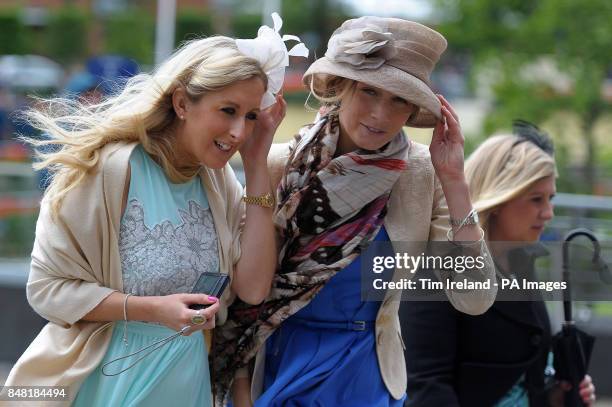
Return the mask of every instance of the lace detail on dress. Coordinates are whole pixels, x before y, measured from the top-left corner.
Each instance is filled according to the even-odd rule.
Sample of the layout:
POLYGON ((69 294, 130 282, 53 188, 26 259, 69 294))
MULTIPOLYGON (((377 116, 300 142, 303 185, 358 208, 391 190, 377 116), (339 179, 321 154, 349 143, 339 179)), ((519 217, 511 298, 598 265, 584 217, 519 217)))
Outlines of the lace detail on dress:
POLYGON ((150 228, 146 226, 144 219, 144 208, 137 199, 132 199, 129 203, 120 228, 119 250, 123 275, 124 292, 140 296, 165 295, 190 292, 200 274, 205 271, 218 272, 219 264, 217 237, 210 208, 204 209, 196 202, 192 200, 188 201, 188 210, 178 209, 182 223, 176 226, 167 220, 150 228))

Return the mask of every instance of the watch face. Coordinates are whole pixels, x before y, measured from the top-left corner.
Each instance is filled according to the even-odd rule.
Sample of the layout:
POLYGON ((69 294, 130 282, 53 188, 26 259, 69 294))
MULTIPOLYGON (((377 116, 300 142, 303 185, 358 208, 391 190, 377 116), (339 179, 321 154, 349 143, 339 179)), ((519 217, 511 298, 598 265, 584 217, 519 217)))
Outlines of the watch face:
POLYGON ((265 197, 265 201, 268 206, 271 207, 274 205, 274 199, 272 195, 271 194, 267 194, 265 197))

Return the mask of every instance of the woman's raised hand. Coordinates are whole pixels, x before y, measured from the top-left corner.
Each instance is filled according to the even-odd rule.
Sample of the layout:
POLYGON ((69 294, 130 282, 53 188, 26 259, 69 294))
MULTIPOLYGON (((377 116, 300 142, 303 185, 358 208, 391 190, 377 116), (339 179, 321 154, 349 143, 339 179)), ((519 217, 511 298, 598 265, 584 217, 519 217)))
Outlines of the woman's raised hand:
POLYGON ((432 140, 429 148, 432 162, 435 169, 436 173, 442 184, 447 182, 462 181, 465 179, 464 172, 464 141, 457 114, 449 103, 442 95, 437 95, 442 105, 441 109, 443 120, 438 121, 434 129, 432 140))
POLYGON ((244 142, 239 151, 246 168, 253 163, 262 163, 265 165, 267 161, 267 156, 269 151, 276 131, 286 114, 287 104, 282 95, 278 94, 276 97, 276 103, 259 113, 257 117, 257 121, 252 135, 244 142))

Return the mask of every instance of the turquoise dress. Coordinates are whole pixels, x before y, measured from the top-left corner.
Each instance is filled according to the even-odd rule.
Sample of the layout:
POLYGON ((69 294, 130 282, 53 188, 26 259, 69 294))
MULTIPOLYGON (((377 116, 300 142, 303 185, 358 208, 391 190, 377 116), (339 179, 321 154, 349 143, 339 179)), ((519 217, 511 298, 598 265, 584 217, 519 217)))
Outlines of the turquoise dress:
MULTIPOLYGON (((197 177, 185 183, 175 184, 168 179, 163 170, 139 145, 134 149, 130 158, 131 178, 126 209, 121 220, 119 247, 122 268, 124 292, 140 296, 155 296, 179 293, 189 293, 202 271, 219 271, 219 261, 217 239, 212 216, 201 180, 197 177)), ((127 346, 122 340, 124 333, 124 322, 118 321, 115 325, 111 341, 102 362, 84 381, 72 406, 102 407, 111 406, 211 406, 212 402, 207 350, 203 334, 199 331, 187 336, 180 336, 155 351, 130 369, 116 376, 104 376, 102 366, 108 362, 134 352, 175 333, 172 329, 158 324, 130 321, 127 330, 127 346)), ((105 373, 110 374, 118 372, 135 362, 142 354, 106 366, 105 373)))
MULTIPOLYGON (((334 276, 309 304, 284 322, 281 326, 266 342, 266 359, 263 394, 255 401, 255 407, 295 407, 318 406, 351 407, 401 407, 405 399, 396 400, 391 396, 382 380, 378 363, 374 327, 380 302, 361 301, 361 257, 358 258, 334 276)), ((382 227, 375 241, 389 241, 388 235, 382 227)))
MULTIPOLYGON (((529 396, 525 384, 525 375, 522 375, 514 386, 492 407, 530 407, 529 396)), ((553 365, 553 353, 549 352, 547 360, 547 366, 545 370, 544 375, 552 380, 554 377, 555 371, 553 365)))
POLYGON ((529 399, 527 391, 524 385, 524 375, 519 380, 493 407, 529 407, 529 399))

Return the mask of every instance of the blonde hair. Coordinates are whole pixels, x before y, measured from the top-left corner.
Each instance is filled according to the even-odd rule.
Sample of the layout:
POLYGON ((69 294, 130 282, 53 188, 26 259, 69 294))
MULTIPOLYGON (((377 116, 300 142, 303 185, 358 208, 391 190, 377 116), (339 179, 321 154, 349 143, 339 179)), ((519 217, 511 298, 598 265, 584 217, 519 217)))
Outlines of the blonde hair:
POLYGON ((232 38, 220 36, 188 41, 151 74, 140 74, 130 79, 118 94, 99 103, 88 106, 77 101, 64 98, 39 100, 38 107, 24 111, 24 118, 48 138, 44 140, 24 139, 34 146, 43 148, 36 151, 38 161, 33 167, 38 170, 48 168, 53 174, 52 182, 45 192, 45 199, 50 201, 53 214, 57 214, 64 196, 85 179, 86 175, 98 165, 101 148, 109 143, 120 142, 140 142, 146 151, 158 161, 173 182, 183 182, 193 176, 193 172, 187 175, 174 166, 174 129, 177 119, 172 100, 173 93, 179 87, 183 88, 190 101, 196 102, 207 93, 218 91, 236 82, 256 77, 261 79, 267 89, 267 77, 257 61, 239 52, 232 38), (53 151, 44 153, 44 146, 51 146, 53 151))
POLYGON ((496 208, 520 195, 536 182, 544 178, 552 176, 557 177, 557 172, 554 157, 527 139, 514 135, 497 135, 489 138, 474 151, 466 161, 465 172, 473 205, 478 212, 481 226, 487 232, 491 214, 496 208))
POLYGON ((310 76, 309 81, 310 94, 316 98, 323 107, 330 107, 338 105, 344 97, 345 97, 353 91, 357 82, 351 79, 335 75, 323 74, 314 74, 310 76))

